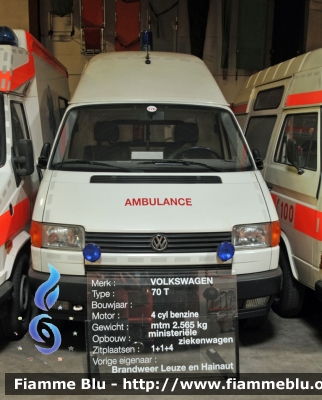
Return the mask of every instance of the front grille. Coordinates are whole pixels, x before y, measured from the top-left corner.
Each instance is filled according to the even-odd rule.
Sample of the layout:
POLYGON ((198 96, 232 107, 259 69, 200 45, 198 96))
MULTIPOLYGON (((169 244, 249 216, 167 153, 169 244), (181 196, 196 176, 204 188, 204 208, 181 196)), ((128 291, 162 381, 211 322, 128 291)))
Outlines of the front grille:
POLYGON ((161 233, 168 238, 168 247, 160 253, 153 250, 150 244, 150 242, 155 233, 140 233, 136 234, 130 233, 99 233, 85 232, 85 244, 94 243, 99 246, 100 246, 102 253, 152 253, 156 254, 175 253, 195 253, 216 252, 218 245, 224 241, 231 241, 231 232, 192 233, 161 233))
POLYGON ((228 270, 228 271, 232 269, 232 264, 225 263, 225 264, 196 265, 189 265, 189 264, 182 266, 172 264, 168 264, 160 266, 154 265, 136 265, 132 266, 128 265, 124 266, 120 265, 116 267, 116 265, 85 265, 85 273, 97 273, 97 272, 109 274, 130 273, 137 273, 140 271, 146 273, 152 273, 155 275, 159 274, 162 277, 165 273, 168 274, 174 273, 178 276, 185 276, 189 273, 198 273, 198 271, 217 271, 228 270))

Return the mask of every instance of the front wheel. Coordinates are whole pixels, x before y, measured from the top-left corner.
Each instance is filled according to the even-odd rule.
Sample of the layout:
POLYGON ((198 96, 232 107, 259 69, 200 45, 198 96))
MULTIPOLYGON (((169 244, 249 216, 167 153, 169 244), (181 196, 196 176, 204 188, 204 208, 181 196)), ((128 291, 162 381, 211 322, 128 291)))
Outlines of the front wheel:
POLYGON ((10 300, 4 304, 7 308, 5 315, 0 320, 0 337, 6 338, 12 340, 16 340, 22 338, 28 330, 31 312, 31 298, 28 274, 29 263, 29 259, 26 254, 22 254, 16 262, 14 268, 11 278, 14 288, 12 295, 10 300))
POLYGON ((303 285, 294 278, 291 269, 288 257, 286 252, 282 247, 280 250, 279 264, 281 268, 282 272, 282 283, 280 292, 276 296, 272 306, 273 311, 280 316, 288 318, 298 316, 303 307, 305 298, 306 290, 305 286, 303 285))

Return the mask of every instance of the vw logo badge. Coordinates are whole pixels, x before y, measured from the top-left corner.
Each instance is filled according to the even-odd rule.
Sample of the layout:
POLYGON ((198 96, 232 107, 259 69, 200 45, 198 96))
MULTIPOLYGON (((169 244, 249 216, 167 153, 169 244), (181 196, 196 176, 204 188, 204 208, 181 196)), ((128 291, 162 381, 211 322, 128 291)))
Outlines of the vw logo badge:
POLYGON ((165 250, 167 248, 168 244, 168 240, 165 235, 158 234, 154 236, 153 236, 150 242, 151 246, 154 251, 161 252, 165 250))

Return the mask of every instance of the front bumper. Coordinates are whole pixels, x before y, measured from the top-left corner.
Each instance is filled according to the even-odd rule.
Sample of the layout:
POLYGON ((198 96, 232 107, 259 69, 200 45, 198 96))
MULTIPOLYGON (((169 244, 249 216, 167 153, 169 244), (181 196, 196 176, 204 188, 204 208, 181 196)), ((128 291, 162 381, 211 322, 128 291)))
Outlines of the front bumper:
MULTIPOLYGON (((277 269, 249 274, 237 275, 238 314, 239 319, 249 318, 267 315, 276 295, 279 291, 281 286, 282 272, 279 266, 277 269), (265 306, 246 308, 246 301, 252 299, 260 298, 263 297, 270 297, 265 306)), ((86 276, 65 275, 61 275, 59 283, 59 301, 70 301, 71 306, 69 310, 59 310, 51 309, 48 314, 54 318, 67 320, 72 319, 78 321, 87 319, 87 280, 86 276), (75 312, 74 307, 80 310, 75 312)), ((32 292, 35 292, 39 286, 49 279, 49 273, 40 272, 29 268, 29 276, 32 292)))
POLYGON ((282 272, 279 266, 277 269, 256 273, 253 274, 237 275, 237 284, 238 306, 239 319, 249 318, 263 316, 267 314, 275 298, 276 294, 280 291, 282 278, 282 272), (253 299, 262 297, 269 296, 269 299, 267 305, 263 307, 245 308, 246 302, 249 299, 253 299))

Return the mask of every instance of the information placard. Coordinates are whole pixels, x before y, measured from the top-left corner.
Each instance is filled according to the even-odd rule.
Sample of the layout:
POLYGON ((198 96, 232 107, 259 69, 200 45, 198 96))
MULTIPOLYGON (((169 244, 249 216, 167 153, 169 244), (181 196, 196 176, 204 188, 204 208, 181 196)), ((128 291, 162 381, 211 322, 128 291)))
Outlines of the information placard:
POLYGON ((104 374, 165 374, 163 373, 207 375, 216 374, 230 376, 238 374, 238 335, 236 330, 237 312, 237 300, 236 277, 230 270, 183 269, 177 270, 113 270, 106 272, 92 272, 88 274, 87 343, 89 372, 104 374))

